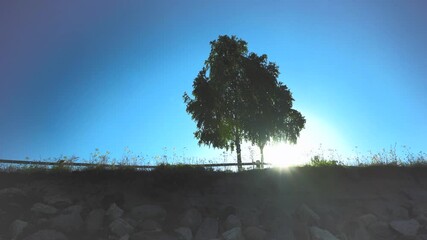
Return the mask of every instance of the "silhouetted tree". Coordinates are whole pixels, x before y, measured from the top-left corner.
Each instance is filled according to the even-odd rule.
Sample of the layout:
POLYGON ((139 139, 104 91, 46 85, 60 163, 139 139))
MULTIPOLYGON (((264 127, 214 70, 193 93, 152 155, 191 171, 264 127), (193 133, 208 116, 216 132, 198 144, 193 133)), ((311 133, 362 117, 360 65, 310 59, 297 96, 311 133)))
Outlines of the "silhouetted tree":
POLYGON ((263 55, 259 56, 252 52, 244 61, 244 68, 248 84, 245 87, 245 98, 248 105, 244 126, 245 132, 245 138, 260 148, 261 156, 261 165, 264 166, 264 147, 270 140, 277 141, 284 141, 295 144, 300 132, 304 127, 305 123, 305 119, 298 110, 292 109, 292 103, 294 100, 290 91, 287 87, 277 80, 279 74, 278 65, 267 61, 267 56, 263 55))
POLYGON ((243 125, 245 104, 242 95, 242 85, 246 84, 246 79, 244 78, 243 63, 244 58, 247 54, 247 43, 234 36, 230 37, 226 36, 219 36, 218 40, 210 42, 211 46, 211 51, 209 56, 205 63, 205 67, 200 71, 193 84, 193 92, 194 99, 192 99, 184 92, 184 100, 187 105, 187 111, 197 123, 198 130, 194 133, 200 144, 204 144, 218 148, 222 148, 234 150, 236 147, 238 167, 240 171, 241 167, 241 145, 243 133, 243 125))
POLYGON ((292 109, 292 97, 288 88, 276 80, 279 74, 278 67, 273 63, 267 62, 267 55, 258 56, 254 53, 248 54, 246 42, 234 36, 230 37, 225 35, 211 42, 211 52, 203 68, 193 82, 193 100, 185 92, 183 98, 187 106, 186 110, 196 122, 198 130, 194 133, 200 144, 205 144, 217 148, 236 149, 237 155, 238 169, 241 170, 241 144, 243 140, 248 140, 260 147, 263 163, 263 148, 269 140, 284 140, 295 143, 300 131, 304 126, 305 120, 299 112, 292 109))

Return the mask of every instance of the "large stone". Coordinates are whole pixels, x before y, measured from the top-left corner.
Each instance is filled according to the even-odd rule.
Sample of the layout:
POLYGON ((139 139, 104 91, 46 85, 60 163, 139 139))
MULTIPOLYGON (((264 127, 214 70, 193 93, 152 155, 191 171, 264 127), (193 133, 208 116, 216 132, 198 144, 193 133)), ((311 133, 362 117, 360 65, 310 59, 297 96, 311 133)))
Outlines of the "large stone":
POLYGON ((418 236, 414 239, 417 240, 427 240, 427 234, 419 234, 421 235, 416 235, 418 236))
POLYGON ((209 218, 205 218, 201 225, 200 226, 195 236, 195 240, 203 240, 216 238, 218 234, 218 222, 216 219, 207 217, 209 218))
POLYGON ((161 227, 159 223, 157 221, 150 219, 149 219, 142 221, 139 225, 140 229, 144 231, 161 231, 161 227))
POLYGON ((142 231, 134 234, 131 236, 130 240, 178 240, 177 238, 170 235, 164 232, 146 232, 142 231))
POLYGON ((121 207, 123 206, 124 202, 124 194, 121 192, 115 192, 113 193, 104 195, 100 201, 101 201, 101 206, 105 209, 107 209, 109 207, 114 203, 121 207))
POLYGON ((191 228, 194 232, 199 227, 202 221, 202 216, 200 212, 196 209, 192 208, 192 209, 187 210, 183 216, 180 221, 180 225, 184 227, 187 227, 191 228))
POLYGON ((243 234, 246 240, 262 240, 266 239, 267 233, 266 231, 255 226, 249 226, 251 227, 247 227, 244 231, 243 234))
POLYGON ((15 239, 21 235, 24 231, 24 230, 28 225, 28 223, 24 221, 18 219, 13 222, 12 223, 10 227, 10 228, 12 239, 15 239))
POLYGON ((8 231, 8 228, 13 221, 24 214, 24 210, 28 209, 32 204, 31 199, 29 199, 24 191, 18 188, 6 188, 1 190, 0 191, 0 232, 4 232, 8 231))
POLYGON ((299 220, 300 221, 308 225, 314 225, 319 223, 320 219, 319 215, 316 213, 306 205, 304 204, 303 204, 296 210, 295 215, 299 220))
POLYGON ((295 236, 290 226, 281 226, 283 227, 274 230, 271 234, 271 239, 276 240, 298 240, 295 236))
MULTIPOLYGON (((13 187, 11 188, 0 189, 0 207, 5 211, 6 215, 14 215, 13 218, 14 218, 23 212, 23 209, 27 209, 33 202, 32 201, 22 189, 16 188, 13 187)), ((8 226, 10 222, 4 221, 0 221, 0 228, 6 223, 7 223, 6 227, 8 226)))
POLYGON ((174 230, 179 236, 179 239, 186 240, 192 240, 193 238, 192 232, 190 228, 188 227, 181 227, 174 230))
POLYGON ((52 228, 60 230, 66 233, 73 233, 81 231, 84 222, 80 214, 78 213, 71 213, 69 214, 62 214, 54 217, 50 219, 51 225, 52 228))
POLYGON ((389 208, 389 211, 393 219, 408 219, 409 217, 409 212, 406 208, 399 206, 394 206, 389 208))
POLYGON ((134 231, 134 227, 133 227, 127 222, 123 219, 121 218, 119 218, 110 223, 109 227, 111 232, 112 232, 118 236, 121 237, 125 235, 130 234, 134 231))
POLYGON ((370 240, 370 236, 364 224, 365 223, 363 223, 359 221, 350 221, 345 224, 344 225, 342 230, 347 238, 349 240, 370 240))
POLYGON ((247 227, 252 226, 258 226, 259 224, 259 220, 258 213, 256 209, 242 209, 238 212, 237 216, 240 218, 242 225, 243 226, 247 227))
POLYGON ((62 233, 55 230, 48 229, 44 229, 39 231, 38 231, 23 239, 24 240, 68 240, 68 238, 62 233))
POLYGON ((55 215, 58 211, 58 209, 52 206, 42 203, 36 203, 31 207, 31 211, 35 213, 35 214, 42 215, 55 215))
POLYGON ((235 227, 223 233, 222 236, 224 240, 241 240, 243 236, 242 237, 242 232, 240 227, 235 227))
POLYGON ((360 216, 358 219, 359 222, 365 227, 367 227, 375 222, 379 221, 378 220, 376 216, 372 214, 367 214, 360 216))
POLYGON ((105 211, 104 209, 98 208, 99 209, 94 209, 90 212, 86 218, 86 229, 88 233, 95 233, 99 231, 102 227, 104 221, 105 211))
POLYGON ((51 195, 46 195, 43 197, 43 201, 49 205, 51 205, 60 208, 64 208, 70 206, 72 203, 71 199, 67 197, 60 194, 53 194, 51 195))
POLYGON ((74 205, 69 206, 62 210, 62 213, 65 214, 80 214, 83 209, 83 206, 78 204, 74 205))
POLYGON ((166 217, 166 210, 165 210, 161 207, 157 205, 152 205, 146 204, 148 205, 143 205, 135 207, 131 209, 131 213, 132 217, 136 220, 145 220, 150 219, 159 221, 163 221, 166 217))
POLYGON ((420 227, 420 225, 417 220, 413 219, 409 219, 411 220, 398 220, 390 222, 390 225, 392 229, 393 229, 402 235, 406 237, 415 237, 417 234, 420 227))
POLYGON ((292 225, 292 227, 293 233, 296 239, 301 240, 310 240, 310 234, 307 226, 303 223, 299 221, 294 221, 292 225))
POLYGON ((378 221, 373 223, 368 226, 368 229, 371 234, 373 239, 383 240, 387 240, 394 239, 395 237, 391 229, 387 223, 380 221, 378 221))
POLYGON ((240 218, 235 215, 231 214, 233 215, 229 215, 226 220, 224 226, 226 230, 229 230, 233 228, 238 227, 240 228, 242 224, 241 223, 240 218))
POLYGON ((6 201, 17 201, 26 200, 27 198, 27 194, 21 189, 12 187, 10 188, 5 188, 0 190, 0 203, 4 203, 6 201))
POLYGON ((130 239, 130 235, 127 234, 119 238, 119 240, 129 240, 130 239))
POLYGON ((119 218, 122 217, 122 216, 124 212, 121 208, 116 205, 116 203, 112 203, 108 209, 106 213, 107 218, 108 216, 109 221, 114 221, 114 220, 119 218))
POLYGON ((311 226, 313 227, 310 227, 310 231, 311 239, 314 240, 339 240, 335 236, 328 231, 323 229, 321 229, 315 226, 311 226))

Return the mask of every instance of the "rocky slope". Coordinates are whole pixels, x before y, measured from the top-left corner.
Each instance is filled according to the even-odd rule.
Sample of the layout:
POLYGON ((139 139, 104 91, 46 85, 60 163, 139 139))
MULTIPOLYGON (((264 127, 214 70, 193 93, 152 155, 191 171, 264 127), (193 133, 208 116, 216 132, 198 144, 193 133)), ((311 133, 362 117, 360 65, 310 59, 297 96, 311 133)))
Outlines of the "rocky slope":
POLYGON ((270 240, 277 239, 325 240, 344 239, 350 240, 381 239, 427 239, 427 169, 417 168, 366 168, 362 169, 324 168, 297 168, 284 171, 266 170, 238 173, 217 173, 205 171, 156 171, 148 173, 126 172, 83 172, 46 174, 0 173, 0 239, 51 240, 79 239, 162 240, 208 240, 213 239, 236 240, 270 240))

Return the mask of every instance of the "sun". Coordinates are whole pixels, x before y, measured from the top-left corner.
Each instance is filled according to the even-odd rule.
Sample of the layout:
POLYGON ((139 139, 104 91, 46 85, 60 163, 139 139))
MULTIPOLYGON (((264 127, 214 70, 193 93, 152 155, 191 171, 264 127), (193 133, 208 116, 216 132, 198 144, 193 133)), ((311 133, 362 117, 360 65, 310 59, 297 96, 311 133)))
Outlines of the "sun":
POLYGON ((266 146, 264 152, 265 156, 265 161, 271 163, 273 167, 287 168, 293 166, 302 165, 307 162, 307 154, 310 152, 309 145, 300 143, 295 145, 288 144, 288 143, 281 142, 279 143, 274 143, 266 146))
POLYGON ((337 130, 314 116, 309 116, 305 129, 302 130, 298 139, 297 144, 291 144, 283 142, 276 143, 272 143, 266 146, 264 150, 264 156, 265 162, 271 163, 275 167, 288 168, 286 167, 303 165, 309 162, 311 157, 316 154, 319 154, 318 150, 320 146, 346 151, 346 145, 347 145, 337 130))

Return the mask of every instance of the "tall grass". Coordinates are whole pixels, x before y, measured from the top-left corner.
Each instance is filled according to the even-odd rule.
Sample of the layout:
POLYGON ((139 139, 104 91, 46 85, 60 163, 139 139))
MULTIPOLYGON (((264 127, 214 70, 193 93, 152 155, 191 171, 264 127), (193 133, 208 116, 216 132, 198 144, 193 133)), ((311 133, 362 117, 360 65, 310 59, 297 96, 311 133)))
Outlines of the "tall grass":
POLYGON ((396 144, 387 149, 383 148, 381 151, 377 152, 368 151, 368 154, 362 154, 356 147, 352 156, 344 158, 334 150, 329 149, 326 155, 323 150, 318 154, 311 157, 310 162, 305 166, 354 166, 361 167, 384 166, 407 167, 427 166, 427 154, 421 151, 415 154, 411 150, 408 146, 402 146, 400 152, 397 148, 396 144))
MULTIPOLYGON (((123 155, 121 159, 112 158, 109 151, 103 152, 96 148, 87 161, 76 156, 61 156, 54 158, 47 158, 39 162, 56 162, 57 164, 52 166, 35 164, 33 165, 0 164, 0 170, 8 172, 18 171, 31 173, 47 171, 52 172, 67 172, 83 170, 96 171, 107 171, 112 170, 116 171, 127 170, 136 170, 133 166, 140 165, 145 165, 156 166, 160 169, 180 169, 189 165, 202 164, 235 162, 230 153, 224 152, 215 159, 188 157, 183 154, 177 154, 174 147, 171 152, 166 148, 163 149, 163 154, 157 156, 151 157, 134 154, 129 148, 125 148, 123 155), (71 164, 76 162, 94 164, 90 167, 86 167, 74 166, 71 164)), ((319 167, 338 167, 355 166, 360 167, 381 166, 410 167, 427 166, 427 154, 423 152, 413 153, 409 147, 403 145, 400 151, 395 145, 375 153, 370 151, 366 154, 362 154, 356 146, 351 156, 345 157, 333 149, 324 150, 320 146, 316 153, 313 154, 308 163, 302 166, 319 167)), ((235 171, 236 167, 229 167, 218 167, 207 170, 235 171)), ((249 151, 249 156, 244 155, 246 162, 255 162, 253 151, 249 151)), ((253 169, 253 167, 246 167, 246 169, 253 169)))

